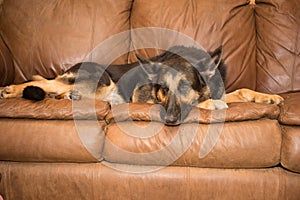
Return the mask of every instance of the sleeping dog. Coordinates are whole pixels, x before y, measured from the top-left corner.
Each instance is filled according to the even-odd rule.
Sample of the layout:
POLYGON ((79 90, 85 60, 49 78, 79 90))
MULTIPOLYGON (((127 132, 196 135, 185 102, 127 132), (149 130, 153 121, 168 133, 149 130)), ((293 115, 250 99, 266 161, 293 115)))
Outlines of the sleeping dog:
POLYGON ((54 79, 49 80, 39 76, 34 76, 32 81, 17 85, 11 85, 4 88, 0 91, 0 98, 7 98, 22 97, 27 99, 39 101, 47 97, 59 99, 67 99, 78 100, 82 98, 94 98, 116 104, 128 102, 136 102, 156 104, 160 104, 162 107, 160 114, 162 121, 167 125, 178 125, 186 118, 192 107, 196 107, 213 110, 227 108, 227 103, 234 102, 253 102, 273 104, 279 105, 283 102, 283 98, 277 95, 272 95, 260 93, 247 89, 241 89, 225 95, 224 83, 226 74, 226 66, 221 58, 222 54, 222 47, 207 53, 203 50, 192 47, 175 46, 159 56, 147 59, 137 55, 138 62, 122 65, 111 65, 107 67, 92 62, 78 63, 63 74, 58 76, 54 79))

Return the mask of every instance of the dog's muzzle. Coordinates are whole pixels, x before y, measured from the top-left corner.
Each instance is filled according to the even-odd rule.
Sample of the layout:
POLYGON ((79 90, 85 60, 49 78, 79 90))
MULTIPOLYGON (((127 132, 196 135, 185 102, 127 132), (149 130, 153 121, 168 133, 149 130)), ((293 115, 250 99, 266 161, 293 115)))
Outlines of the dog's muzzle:
POLYGON ((163 106, 160 111, 160 116, 163 121, 166 125, 173 125, 171 126, 179 125, 182 123, 189 113, 192 107, 192 106, 182 103, 176 96, 175 94, 171 94, 167 99, 167 102, 163 106))

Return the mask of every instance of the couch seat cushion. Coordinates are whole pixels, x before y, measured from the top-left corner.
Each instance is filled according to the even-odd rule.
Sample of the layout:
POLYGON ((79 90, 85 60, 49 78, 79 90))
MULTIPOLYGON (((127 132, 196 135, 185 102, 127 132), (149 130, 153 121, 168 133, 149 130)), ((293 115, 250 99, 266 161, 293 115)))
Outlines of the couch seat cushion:
POLYGON ((252 168, 269 167, 277 165, 280 161, 281 135, 281 129, 277 120, 279 113, 279 107, 275 105, 271 105, 254 103, 234 103, 229 105, 229 109, 212 111, 202 109, 194 108, 182 124, 178 126, 165 126, 161 121, 159 113, 160 105, 138 104, 121 104, 116 106, 112 106, 110 113, 106 116, 106 120, 109 124, 106 130, 106 138, 103 155, 105 161, 114 163, 146 165, 171 165, 205 167, 238 168, 252 168))
POLYGON ((283 94, 282 96, 285 100, 283 106, 281 106, 281 110, 279 118, 280 123, 288 125, 300 125, 300 92, 295 92, 297 93, 291 93, 283 94))
POLYGON ((286 168, 292 171, 294 171, 300 173, 300 150, 299 146, 300 142, 300 126, 284 126, 283 129, 284 129, 283 134, 282 155, 281 153, 281 164, 286 168))
POLYGON ((101 159, 101 153, 104 142, 103 126, 106 124, 103 122, 84 120, 77 121, 71 120, 43 120, 21 119, 14 119, 0 118, 0 160, 15 161, 47 162, 95 162, 101 159))
POLYGON ((76 101, 48 99, 38 102, 34 102, 20 98, 12 99, 0 99, 0 160, 21 161, 66 162, 95 162, 101 160, 102 156, 101 152, 104 142, 104 136, 103 129, 106 124, 103 120, 110 108, 109 104, 105 102, 99 101, 94 102, 87 100, 76 101))
POLYGON ((103 156, 106 161, 114 163, 145 165, 161 165, 165 166, 169 165, 184 166, 206 167, 229 168, 253 168, 270 167, 279 164, 280 158, 281 140, 281 130, 277 120, 263 119, 258 120, 249 120, 241 122, 232 122, 209 124, 199 124, 197 123, 183 124, 179 126, 164 126, 162 123, 156 122, 131 121, 111 123, 107 128, 103 156))

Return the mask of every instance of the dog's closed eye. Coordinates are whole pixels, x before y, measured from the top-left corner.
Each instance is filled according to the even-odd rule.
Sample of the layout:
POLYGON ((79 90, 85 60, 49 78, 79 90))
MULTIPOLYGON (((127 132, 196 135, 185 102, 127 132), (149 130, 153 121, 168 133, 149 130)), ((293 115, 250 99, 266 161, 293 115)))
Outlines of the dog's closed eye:
POLYGON ((179 83, 178 87, 178 91, 183 95, 186 95, 190 89, 191 87, 189 83, 185 81, 181 80, 179 83))
POLYGON ((168 91, 169 93, 169 88, 165 86, 164 86, 160 89, 162 89, 163 95, 167 95, 168 91))

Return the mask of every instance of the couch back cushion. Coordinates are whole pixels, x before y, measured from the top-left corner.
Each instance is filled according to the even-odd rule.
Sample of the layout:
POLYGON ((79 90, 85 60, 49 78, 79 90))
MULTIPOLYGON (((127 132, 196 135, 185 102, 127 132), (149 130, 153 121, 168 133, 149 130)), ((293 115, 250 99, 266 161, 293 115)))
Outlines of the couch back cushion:
MULTIPOLYGON (((13 61, 14 73, 14 79, 5 81, 1 77, 0 83, 4 85, 12 82, 19 83, 30 79, 32 75, 38 74, 50 78, 61 73, 74 64, 84 60, 91 50, 103 41, 113 35, 129 29, 129 20, 131 1, 125 0, 103 0, 67 1, 54 0, 50 1, 44 0, 26 0, 24 1, 14 0, 3 1, 0 8, 0 35, 2 39, 0 43, 4 44, 11 55, 13 61)), ((123 38, 123 43, 129 47, 129 33, 127 38, 123 38)), ((119 59, 119 63, 127 61, 127 55, 119 59)), ((2 68, 0 71, 6 72, 2 68)))
MULTIPOLYGON (((12 83, 19 83, 30 79, 32 75, 38 74, 50 78, 62 73, 74 64, 84 60, 96 46, 116 34, 132 29, 150 27, 163 28, 175 31, 170 36, 151 31, 144 34, 140 32, 126 32, 118 44, 110 46, 117 48, 120 43, 124 48, 134 50, 143 47, 151 47, 145 50, 139 50, 140 54, 149 57, 162 53, 152 48, 166 49, 177 44, 192 45, 181 38, 182 33, 207 50, 211 51, 223 44, 223 57, 228 67, 226 86, 228 92, 244 87, 268 93, 281 93, 300 90, 300 28, 299 24, 300 12, 300 5, 298 0, 283 1, 279 0, 234 0, 230 1, 218 0, 213 1, 205 0, 163 0, 141 0, 137 1, 123 0, 105 0, 67 1, 28 0, 24 1, 15 0, 5 1, 0 1, 0 86, 12 83)), ((137 60, 132 52, 128 61, 128 53, 116 59, 115 63, 124 63, 137 60)), ((111 49, 107 48, 104 53, 111 55, 111 49)))
MULTIPOLYGON (((245 87, 268 93, 281 93, 300 90, 300 35, 300 25, 300 5, 298 0, 285 1, 279 0, 253 0, 249 1, 241 0, 228 1, 220 0, 213 1, 203 0, 180 0, 176 1, 168 0, 162 1, 158 0, 154 0, 150 2, 146 0, 142 0, 134 2, 132 17, 132 28, 153 27, 160 27, 174 30, 185 34, 208 50, 212 50, 221 44, 224 46, 223 58, 228 66, 228 71, 226 85, 227 92, 240 88, 245 87)), ((142 35, 140 34, 132 34, 132 44, 134 49, 142 43, 148 43, 150 41, 159 47, 167 47, 177 44, 184 44, 177 35, 169 37, 151 37, 151 33, 142 35)), ((140 51, 143 55, 150 56, 159 52, 147 50, 149 51, 140 51)), ((135 59, 133 55, 131 59, 135 59)))
MULTIPOLYGON (((216 0, 212 1, 204 0, 176 0, 153 0, 151 1, 145 0, 134 1, 132 12, 131 23, 131 29, 149 27, 157 27, 170 29, 181 33, 167 34, 165 37, 162 33, 159 37, 152 37, 156 34, 155 31, 150 31, 144 34, 132 34, 132 44, 133 48, 141 47, 141 44, 149 45, 150 41, 157 47, 166 49, 171 46, 181 44, 190 46, 189 42, 183 41, 180 35, 184 34, 209 51, 216 49, 219 45, 223 45, 223 57, 228 67, 228 72, 226 84, 227 91, 231 91, 241 87, 247 87, 255 90, 256 78, 256 69, 255 56, 256 52, 255 45, 255 19, 253 6, 244 0, 236 0, 232 1, 216 0)), ((160 52, 148 50, 146 51, 139 51, 141 55, 152 56, 160 52)), ((133 53, 131 59, 135 60, 133 53)))
POLYGON ((256 10, 257 38, 257 90, 262 92, 273 93, 282 93, 300 90, 300 13, 300 5, 299 0, 291 0, 287 1, 277 0, 256 0, 256 10))
POLYGON ((13 81, 14 72, 13 67, 13 62, 10 53, 8 49, 3 42, 2 43, 0 39, 0 75, 0 86, 5 84, 10 83, 13 81))

